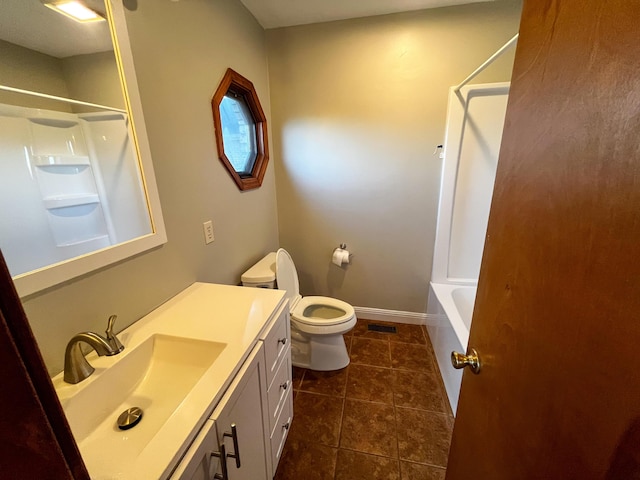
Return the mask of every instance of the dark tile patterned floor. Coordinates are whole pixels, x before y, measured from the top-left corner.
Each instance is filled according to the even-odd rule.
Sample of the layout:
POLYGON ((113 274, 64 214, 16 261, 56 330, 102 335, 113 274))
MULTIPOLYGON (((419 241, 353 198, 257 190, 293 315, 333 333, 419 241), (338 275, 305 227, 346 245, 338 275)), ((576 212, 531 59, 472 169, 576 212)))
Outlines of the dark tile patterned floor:
POLYGON ((356 327, 344 337, 352 360, 347 368, 333 372, 317 372, 294 367, 294 420, 275 479, 280 480, 444 480, 453 420, 426 329, 422 326, 358 320, 356 327), (368 330, 368 323, 395 326, 398 333, 382 333, 368 330))

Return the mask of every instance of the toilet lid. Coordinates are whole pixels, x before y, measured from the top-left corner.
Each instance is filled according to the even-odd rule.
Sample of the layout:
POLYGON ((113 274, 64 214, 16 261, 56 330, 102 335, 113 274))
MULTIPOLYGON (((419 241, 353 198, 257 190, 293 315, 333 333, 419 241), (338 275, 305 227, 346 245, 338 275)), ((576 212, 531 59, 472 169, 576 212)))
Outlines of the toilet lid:
POLYGON ((284 249, 280 248, 276 253, 276 274, 277 286, 279 290, 286 290, 285 298, 289 300, 292 309, 295 301, 300 296, 299 291, 299 282, 296 269, 290 254, 284 249))

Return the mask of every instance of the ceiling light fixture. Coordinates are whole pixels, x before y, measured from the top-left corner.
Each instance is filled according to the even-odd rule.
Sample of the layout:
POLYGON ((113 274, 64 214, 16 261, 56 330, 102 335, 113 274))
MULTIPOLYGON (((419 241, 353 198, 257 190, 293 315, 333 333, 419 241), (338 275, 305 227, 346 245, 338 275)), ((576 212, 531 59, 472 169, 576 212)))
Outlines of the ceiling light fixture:
POLYGON ((87 7, 80 2, 75 0, 64 0, 60 1, 51 1, 44 4, 47 7, 72 19, 78 22, 83 23, 96 22, 105 20, 105 18, 93 10, 87 7))

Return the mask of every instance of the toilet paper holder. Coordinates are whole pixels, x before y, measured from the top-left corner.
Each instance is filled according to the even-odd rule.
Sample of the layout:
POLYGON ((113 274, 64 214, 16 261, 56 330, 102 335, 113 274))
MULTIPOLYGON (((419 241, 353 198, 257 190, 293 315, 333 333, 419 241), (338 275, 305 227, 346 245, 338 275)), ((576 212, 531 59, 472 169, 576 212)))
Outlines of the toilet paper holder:
POLYGON ((333 250, 332 258, 332 262, 337 266, 341 267, 349 264, 353 256, 354 255, 347 250, 347 246, 345 243, 341 243, 340 245, 333 250), (344 254, 347 254, 345 259, 344 254))
MULTIPOLYGON (((343 250, 347 250, 347 246, 345 243, 341 243, 334 251, 339 250, 337 249, 343 250)), ((349 259, 351 259, 353 256, 354 255, 350 252, 348 252, 349 259)))

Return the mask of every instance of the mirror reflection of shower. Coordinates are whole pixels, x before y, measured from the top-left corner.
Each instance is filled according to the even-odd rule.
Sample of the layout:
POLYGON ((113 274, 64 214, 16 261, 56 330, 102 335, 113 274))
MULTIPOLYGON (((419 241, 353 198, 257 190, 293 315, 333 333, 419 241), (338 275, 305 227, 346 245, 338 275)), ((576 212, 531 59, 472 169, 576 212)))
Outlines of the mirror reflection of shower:
POLYGON ((2 184, 0 191, 0 246, 13 276, 18 275, 79 256, 151 233, 151 226, 134 149, 129 140, 127 113, 115 112, 100 112, 79 114, 59 112, 0 104, 0 177, 2 184))
MULTIPOLYGON (((77 23, 46 7, 40 1, 3 0, 0 9, 0 54, 4 65, 0 73, 0 245, 11 273, 15 277, 147 235, 153 231, 131 126, 124 99, 108 22, 77 23)), ((104 0, 88 0, 87 4, 101 16, 105 15, 104 0)))

